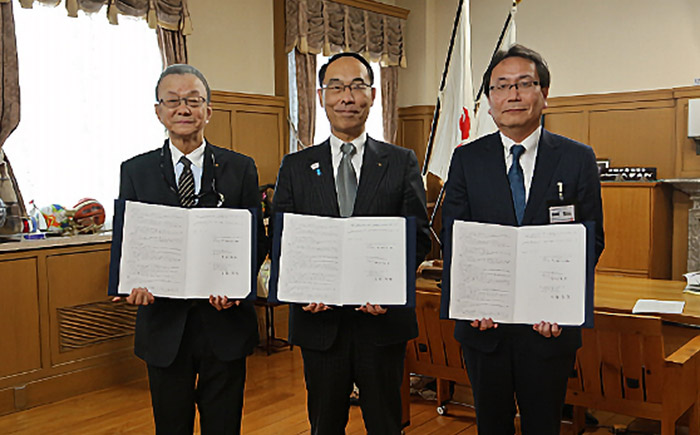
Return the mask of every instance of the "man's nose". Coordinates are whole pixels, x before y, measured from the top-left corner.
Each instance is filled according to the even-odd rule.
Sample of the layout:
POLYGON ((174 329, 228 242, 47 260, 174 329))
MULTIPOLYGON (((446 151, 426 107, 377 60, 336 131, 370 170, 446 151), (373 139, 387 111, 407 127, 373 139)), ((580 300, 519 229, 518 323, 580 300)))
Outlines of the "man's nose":
POLYGON ((341 94, 341 101, 346 102, 354 102, 354 95, 350 87, 351 86, 345 86, 341 94))

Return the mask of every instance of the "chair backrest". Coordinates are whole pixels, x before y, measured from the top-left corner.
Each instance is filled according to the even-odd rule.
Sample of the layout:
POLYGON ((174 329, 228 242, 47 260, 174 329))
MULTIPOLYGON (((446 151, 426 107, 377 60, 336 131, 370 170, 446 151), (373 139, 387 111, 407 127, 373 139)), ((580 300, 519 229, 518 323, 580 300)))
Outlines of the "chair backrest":
POLYGON ((595 329, 583 329, 582 334, 583 344, 577 355, 576 365, 568 384, 569 391, 579 391, 610 399, 623 399, 657 404, 661 403, 662 397, 664 354, 661 321, 660 317, 595 312, 595 329))

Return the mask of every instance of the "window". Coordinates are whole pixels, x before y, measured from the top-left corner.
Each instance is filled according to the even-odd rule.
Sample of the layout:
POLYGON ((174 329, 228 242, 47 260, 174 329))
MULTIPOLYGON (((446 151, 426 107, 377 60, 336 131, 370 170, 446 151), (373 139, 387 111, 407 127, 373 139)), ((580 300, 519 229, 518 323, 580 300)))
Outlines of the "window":
MULTIPOLYGON (((376 88, 376 96, 373 105, 370 110, 369 116, 365 125, 365 129, 369 136, 377 140, 384 141, 383 131, 381 90, 380 67, 378 63, 372 62, 371 64, 374 76, 374 82, 373 86, 376 88)), ((325 111, 317 97, 316 100, 316 117, 314 143, 317 144, 322 142, 330 136, 330 126, 325 111)), ((318 81, 318 72, 323 65, 328 61, 329 57, 317 55, 317 66, 316 77, 318 81)), ((316 87, 320 87, 319 82, 316 87)))
POLYGON ((25 202, 32 200, 40 207, 54 203, 70 208, 83 197, 94 197, 105 206, 110 221, 113 209, 113 199, 118 196, 119 166, 123 160, 161 145, 165 137, 163 128, 154 114, 154 87, 162 68, 156 33, 144 20, 120 16, 120 25, 110 25, 102 12, 86 16, 82 11, 77 19, 68 17, 64 8, 36 7, 32 9, 14 8, 16 28, 21 100, 21 122, 2 148, 9 157, 25 202))

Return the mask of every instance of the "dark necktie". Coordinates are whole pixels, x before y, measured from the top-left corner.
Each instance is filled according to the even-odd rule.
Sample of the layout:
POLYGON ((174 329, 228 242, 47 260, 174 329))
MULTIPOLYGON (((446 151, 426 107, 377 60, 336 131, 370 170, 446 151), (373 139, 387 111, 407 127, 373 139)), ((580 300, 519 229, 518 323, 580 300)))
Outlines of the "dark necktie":
POLYGON ((338 195, 338 201, 341 217, 347 217, 351 216, 353 212, 357 189, 357 180, 356 173, 352 164, 352 157, 356 151, 355 146, 351 143, 342 143, 341 148, 343 155, 338 168, 336 184, 338 195))
POLYGON ((525 195, 524 176, 522 167, 520 163, 520 157, 526 151, 523 145, 515 144, 510 149, 513 159, 511 166, 508 172, 508 177, 515 211, 518 225, 521 226, 526 204, 525 195))
POLYGON ((181 206, 190 208, 195 204, 194 181, 194 177, 191 168, 191 161, 184 156, 178 161, 184 165, 183 170, 178 179, 178 194, 181 206))

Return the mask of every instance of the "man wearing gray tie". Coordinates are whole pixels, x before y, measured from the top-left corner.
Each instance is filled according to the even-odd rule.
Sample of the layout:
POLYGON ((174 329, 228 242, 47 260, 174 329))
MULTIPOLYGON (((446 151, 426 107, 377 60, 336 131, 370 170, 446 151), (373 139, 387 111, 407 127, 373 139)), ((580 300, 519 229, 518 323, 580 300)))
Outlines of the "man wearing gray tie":
MULTIPOLYGON (((366 216, 415 216, 417 224, 417 265, 430 250, 430 243, 424 190, 415 155, 412 151, 372 139, 365 131, 365 123, 375 96, 374 79, 370 65, 363 57, 355 53, 342 53, 332 57, 320 70, 318 95, 331 125, 331 137, 323 143, 285 157, 279 172, 273 202, 274 211, 333 217, 366 216)), ((401 406, 400 391, 407 340, 417 336, 417 325, 414 309, 365 304, 359 307, 330 307, 319 301, 303 306, 294 303, 290 309, 290 342, 302 348, 307 392, 307 405, 312 434, 344 434, 348 418, 349 399, 353 381, 361 390, 360 404, 366 428, 369 434, 399 434, 401 430, 401 406)))

